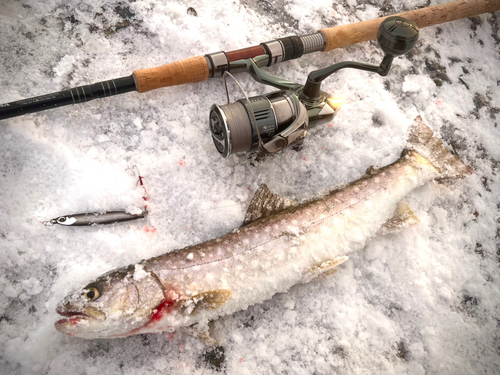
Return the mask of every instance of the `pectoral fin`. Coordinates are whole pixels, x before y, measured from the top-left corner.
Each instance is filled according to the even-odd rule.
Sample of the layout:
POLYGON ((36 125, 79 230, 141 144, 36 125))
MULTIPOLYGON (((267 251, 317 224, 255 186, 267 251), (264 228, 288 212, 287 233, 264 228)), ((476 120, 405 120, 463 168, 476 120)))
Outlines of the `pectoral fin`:
POLYGON ((214 310, 219 308, 227 302, 231 295, 231 291, 223 289, 215 290, 202 293, 196 295, 183 302, 183 305, 180 310, 186 315, 193 315, 201 312, 204 310, 214 310))
POLYGON ((415 225, 421 222, 411 209, 406 201, 402 200, 398 205, 395 211, 393 216, 382 226, 378 233, 382 235, 390 234, 399 232, 401 229, 415 225))
POLYGON ((281 197, 273 193, 265 184, 261 184, 251 201, 244 220, 243 226, 248 224, 261 218, 267 217, 274 214, 282 211, 290 207, 296 206, 298 202, 285 198, 281 197))
POLYGON ((333 274, 337 272, 337 270, 335 267, 345 262, 349 258, 347 256, 339 257, 332 260, 325 261, 319 265, 314 267, 307 271, 301 283, 305 283, 315 278, 321 277, 325 277, 333 274))

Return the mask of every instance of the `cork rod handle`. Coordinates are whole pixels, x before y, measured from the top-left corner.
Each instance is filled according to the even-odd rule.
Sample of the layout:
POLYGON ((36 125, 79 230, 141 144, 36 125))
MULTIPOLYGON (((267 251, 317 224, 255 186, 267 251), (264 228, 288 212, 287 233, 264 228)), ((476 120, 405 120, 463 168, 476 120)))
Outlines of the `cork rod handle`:
MULTIPOLYGON (((473 16, 484 13, 493 12, 500 9, 500 0, 460 0, 452 2, 397 14, 395 16, 401 16, 412 20, 421 28, 473 16)), ((389 16, 375 19, 323 29, 319 30, 326 36, 326 47, 323 51, 329 51, 334 49, 348 46, 357 43, 375 39, 381 22, 389 16)))
POLYGON ((133 73, 137 83, 137 91, 141 93, 159 88, 164 87, 197 82, 204 81, 209 78, 209 68, 205 57, 201 56, 194 57, 175 62, 152 68, 136 70, 133 73))

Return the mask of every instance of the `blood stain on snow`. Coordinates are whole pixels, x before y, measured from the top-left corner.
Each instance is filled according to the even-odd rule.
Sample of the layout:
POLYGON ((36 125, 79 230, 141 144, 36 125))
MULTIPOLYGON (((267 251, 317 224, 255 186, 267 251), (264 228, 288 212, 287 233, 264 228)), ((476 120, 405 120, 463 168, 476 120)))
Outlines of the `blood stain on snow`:
POLYGON ((179 165, 183 166, 187 163, 185 161, 181 159, 181 160, 178 161, 178 163, 179 165))

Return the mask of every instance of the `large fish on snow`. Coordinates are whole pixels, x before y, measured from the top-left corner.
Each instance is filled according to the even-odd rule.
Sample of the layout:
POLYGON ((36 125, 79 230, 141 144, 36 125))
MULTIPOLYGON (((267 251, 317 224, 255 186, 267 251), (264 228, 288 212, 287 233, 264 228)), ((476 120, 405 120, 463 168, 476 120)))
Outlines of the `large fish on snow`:
POLYGON ((206 322, 271 298, 274 294, 286 291, 295 284, 303 283, 332 270, 347 259, 346 253, 364 248, 367 240, 379 233, 393 232, 419 221, 403 199, 412 190, 433 179, 459 178, 471 173, 472 169, 448 151, 418 116, 410 130, 408 143, 398 161, 380 169, 370 168, 363 177, 341 189, 334 190, 321 198, 299 205, 292 201, 275 195, 263 184, 252 200, 242 227, 222 237, 143 261, 105 274, 84 287, 69 294, 57 307, 57 312, 65 318, 54 323, 58 330, 69 335, 90 339, 122 337, 137 334, 174 330, 180 327, 206 322))

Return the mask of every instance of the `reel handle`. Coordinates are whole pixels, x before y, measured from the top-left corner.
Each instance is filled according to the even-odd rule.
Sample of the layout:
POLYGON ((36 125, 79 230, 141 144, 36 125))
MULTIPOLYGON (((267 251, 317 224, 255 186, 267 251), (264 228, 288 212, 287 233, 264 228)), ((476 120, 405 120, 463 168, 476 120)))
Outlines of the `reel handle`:
POLYGON ((415 45, 418 39, 419 33, 419 28, 414 22, 406 18, 398 16, 393 16, 384 19, 378 30, 377 39, 379 45, 385 54, 383 60, 379 66, 370 64, 349 61, 338 63, 320 70, 312 71, 308 76, 306 84, 300 94, 301 98, 305 101, 314 102, 320 100, 320 94, 321 82, 332 74, 341 69, 348 68, 352 68, 377 73, 382 76, 386 76, 390 70, 394 57, 402 55, 410 51, 415 45))

